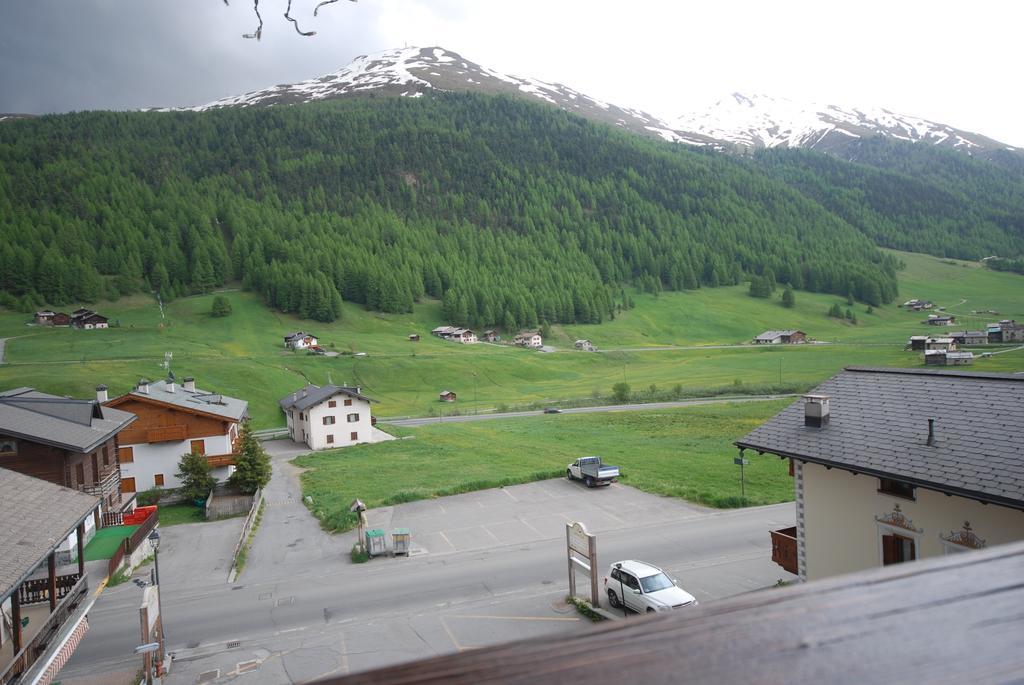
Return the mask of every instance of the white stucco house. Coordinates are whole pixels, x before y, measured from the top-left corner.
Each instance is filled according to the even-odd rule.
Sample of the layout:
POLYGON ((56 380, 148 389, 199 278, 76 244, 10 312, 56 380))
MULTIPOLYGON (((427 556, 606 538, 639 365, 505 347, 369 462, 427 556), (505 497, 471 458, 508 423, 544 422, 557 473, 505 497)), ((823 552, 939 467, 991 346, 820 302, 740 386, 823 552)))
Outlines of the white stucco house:
POLYGON ((388 437, 380 438, 381 431, 374 428, 370 404, 378 401, 361 394, 360 388, 331 385, 320 386, 308 385, 284 397, 279 404, 285 415, 289 435, 293 441, 305 444, 313 450, 327 449, 377 441, 388 437))
POLYGON ((808 581, 898 563, 968 551, 1024 539, 1024 375, 956 371, 849 367, 735 443, 739 448, 789 458, 795 485, 796 526, 771 532, 774 561, 808 581))
POLYGON ((291 349, 306 349, 319 346, 317 337, 313 334, 301 331, 297 331, 284 336, 284 347, 291 349))
MULTIPOLYGON (((222 483, 233 473, 240 442, 240 423, 248 418, 247 401, 196 388, 194 378, 185 378, 181 384, 170 378, 162 381, 152 382, 141 380, 133 391, 107 402, 104 396, 98 395, 97 399, 105 404, 138 415, 138 421, 119 435, 118 460, 120 464, 122 492, 140 492, 155 487, 171 489, 181 485, 176 475, 181 457, 188 453, 197 453, 205 455, 213 476, 222 483)), ((106 394, 105 387, 97 393, 106 394)))
POLYGON ((533 331, 526 331, 518 334, 514 337, 513 342, 514 345, 521 346, 528 348, 539 348, 543 346, 543 339, 539 332, 533 331))

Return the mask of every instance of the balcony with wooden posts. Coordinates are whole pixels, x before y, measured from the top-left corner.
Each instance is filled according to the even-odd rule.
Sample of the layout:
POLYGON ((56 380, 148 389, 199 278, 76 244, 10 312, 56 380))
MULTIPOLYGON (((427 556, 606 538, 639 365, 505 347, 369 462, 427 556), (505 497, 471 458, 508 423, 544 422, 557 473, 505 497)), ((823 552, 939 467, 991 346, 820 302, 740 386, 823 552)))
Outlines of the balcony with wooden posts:
POLYGON ((1018 683, 1024 673, 1021 624, 1024 606, 1024 542, 903 564, 788 587, 767 589, 667 613, 604 622, 584 632, 480 648, 321 681, 322 685, 529 683, 533 685, 621 685, 625 683, 754 684, 767 683, 827 683, 831 685, 862 685, 866 683, 1018 683))
POLYGON ((798 565, 797 528, 794 526, 778 530, 770 531, 772 546, 772 561, 776 563, 789 573, 799 574, 798 565))
MULTIPOLYGON (((76 572, 59 574, 54 550, 49 555, 45 564, 32 576, 22 582, 10 596, 10 638, 0 643, 0 685, 16 683, 46 655, 48 651, 55 647, 54 642, 71 619, 82 619, 83 602, 88 598, 88 581, 84 566, 84 556, 79 553, 76 572)), ((78 527, 77 536, 79 551, 84 543, 84 524, 78 527)))
POLYGON ((237 459, 240 453, 241 445, 241 438, 237 436, 232 439, 231 453, 216 455, 206 455, 207 461, 211 468, 216 468, 220 467, 233 466, 237 464, 237 459))
POLYGON ((120 492, 120 484, 121 480, 119 466, 115 463, 100 470, 99 478, 96 482, 89 484, 78 484, 78 490, 101 498, 105 498, 111 494, 120 492))

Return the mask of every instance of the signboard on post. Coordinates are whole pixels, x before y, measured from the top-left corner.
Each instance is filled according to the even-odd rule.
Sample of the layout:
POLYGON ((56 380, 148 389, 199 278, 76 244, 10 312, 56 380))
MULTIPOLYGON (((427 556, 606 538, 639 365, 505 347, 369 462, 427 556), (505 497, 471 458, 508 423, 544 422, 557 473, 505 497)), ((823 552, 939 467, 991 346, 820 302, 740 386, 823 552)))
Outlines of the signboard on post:
POLYGON ((576 596, 576 572, 581 571, 587 574, 590 580, 590 600, 593 607, 599 606, 597 575, 596 537, 588 532, 584 524, 579 522, 566 525, 567 553, 570 596, 576 596))
POLYGON ((159 648, 154 651, 143 651, 144 667, 145 676, 147 685, 152 685, 153 677, 154 654, 158 655, 156 663, 162 668, 163 652, 163 639, 161 627, 159 594, 157 586, 151 586, 144 589, 143 600, 140 607, 140 622, 142 645, 149 645, 155 641, 159 648))

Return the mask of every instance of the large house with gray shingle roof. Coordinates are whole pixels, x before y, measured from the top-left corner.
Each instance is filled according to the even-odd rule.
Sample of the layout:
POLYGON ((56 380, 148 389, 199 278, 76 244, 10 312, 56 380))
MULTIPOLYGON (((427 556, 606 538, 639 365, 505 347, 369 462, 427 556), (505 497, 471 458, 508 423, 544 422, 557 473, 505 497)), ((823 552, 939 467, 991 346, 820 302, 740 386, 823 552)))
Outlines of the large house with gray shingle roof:
POLYGON ((797 526, 773 533, 773 558, 804 579, 813 579, 1024 539, 1024 379, 1023 375, 855 367, 844 370, 735 443, 741 449, 776 455, 789 460, 795 483, 797 526))
POLYGON ((285 414, 289 435, 293 441, 306 444, 315 450, 347 446, 375 441, 371 405, 378 401, 361 394, 361 388, 331 385, 318 386, 310 384, 288 395, 278 403, 285 414))
POLYGON ((211 475, 223 483, 233 472, 240 445, 240 425, 248 416, 247 401, 196 387, 195 378, 187 377, 179 384, 174 378, 153 382, 141 380, 132 391, 108 402, 106 386, 97 387, 98 399, 108 406, 131 412, 139 417, 138 422, 121 435, 119 451, 124 492, 139 492, 155 487, 169 489, 182 485, 176 475, 181 458, 188 453, 198 453, 204 455, 211 468, 211 475))
POLYGON ((65 487, 100 497, 103 512, 117 512, 131 503, 121 495, 121 477, 117 456, 119 434, 137 420, 133 414, 103 406, 95 400, 82 400, 48 394, 27 386, 0 392, 0 466, 65 487))

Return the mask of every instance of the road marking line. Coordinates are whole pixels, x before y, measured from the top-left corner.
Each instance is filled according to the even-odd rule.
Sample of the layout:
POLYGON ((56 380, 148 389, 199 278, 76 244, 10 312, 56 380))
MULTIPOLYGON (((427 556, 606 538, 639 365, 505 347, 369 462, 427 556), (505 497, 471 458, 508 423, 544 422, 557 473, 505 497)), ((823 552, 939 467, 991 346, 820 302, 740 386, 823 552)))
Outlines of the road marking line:
POLYGON ((545 538, 544 534, 535 527, 530 524, 527 520, 523 519, 519 519, 519 521, 538 535, 542 538, 545 538))
POLYGON ((110 578, 109 576, 100 581, 94 593, 94 597, 98 597, 100 593, 104 590, 107 585, 110 578))
POLYGON ((518 503, 519 501, 516 497, 509 492, 506 488, 501 488, 499 489, 514 501, 518 503))
POLYGON ((340 637, 341 656, 340 663, 340 669, 344 675, 349 674, 350 670, 348 657, 347 642, 343 632, 340 637))
POLYGON ((457 551, 458 549, 448 538, 445 534, 444 531, 439 531, 439 534, 444 540, 452 549, 457 551))
POLYGON ((545 617, 523 616, 500 616, 478 615, 450 615, 446 618, 475 619, 510 620, 525 621, 544 621, 567 622, 577 622, 581 619, 577 617, 545 617))
POLYGON ((483 525, 479 526, 481 528, 493 538, 496 542, 501 543, 501 540, 492 532, 486 527, 486 526, 483 525))
POLYGON ((456 639, 454 635, 451 630, 447 624, 444 615, 440 619, 441 624, 449 638, 458 651, 461 652, 465 650, 456 639))

